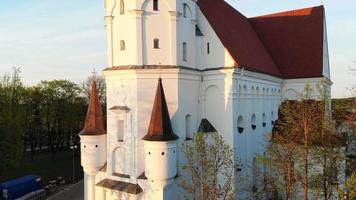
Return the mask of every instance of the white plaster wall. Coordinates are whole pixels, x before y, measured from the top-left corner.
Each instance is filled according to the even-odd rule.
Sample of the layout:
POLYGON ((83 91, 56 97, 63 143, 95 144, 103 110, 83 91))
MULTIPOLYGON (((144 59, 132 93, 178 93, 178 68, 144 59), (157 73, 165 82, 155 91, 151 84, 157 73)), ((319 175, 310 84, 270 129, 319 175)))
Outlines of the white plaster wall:
POLYGON ((274 77, 253 72, 237 70, 234 76, 234 105, 234 118, 233 122, 234 132, 234 146, 236 149, 236 155, 242 164, 241 171, 236 174, 240 177, 245 177, 242 181, 240 178, 237 188, 239 188, 239 195, 245 195, 252 188, 250 188, 252 181, 252 162, 256 154, 263 155, 268 136, 271 131, 273 126, 271 122, 277 119, 278 108, 281 102, 281 88, 282 80, 274 77), (242 116, 243 120, 243 125, 244 131, 240 134, 237 129, 239 116, 242 116), (252 115, 256 116, 255 124, 257 129, 253 130, 252 127, 252 115), (266 115, 265 120, 263 120, 263 113, 266 115), (261 125, 266 121, 266 126, 261 125), (271 115, 272 111, 275 115, 271 115))
POLYGON ((323 76, 329 79, 329 80, 331 79, 330 74, 329 54, 328 49, 328 45, 327 32, 326 21, 324 17, 324 24, 323 28, 324 32, 323 37, 323 76))
POLYGON ((179 17, 179 21, 177 29, 178 38, 177 45, 178 56, 177 61, 178 61, 178 65, 184 66, 192 68, 196 68, 196 38, 195 34, 196 14, 196 3, 190 0, 180 0, 182 1, 177 1, 178 5, 179 11, 182 15, 179 17), (186 42, 187 46, 187 59, 185 62, 183 59, 183 42, 186 42), (186 4, 187 6, 187 13, 186 17, 184 17, 183 12, 183 5, 186 4))
POLYGON ((153 65, 164 64, 162 65, 170 64, 170 50, 171 52, 170 43, 170 15, 169 13, 170 9, 167 1, 159 1, 159 11, 153 11, 153 0, 146 0, 142 8, 144 11, 142 23, 143 29, 143 63, 149 65, 153 65), (159 39, 159 45, 160 45, 159 49, 153 49, 153 42, 155 38, 159 39))
POLYGON ((197 48, 196 47, 197 62, 197 66, 199 69, 214 68, 228 66, 234 66, 236 65, 234 60, 230 54, 224 46, 207 20, 199 8, 197 8, 197 23, 204 36, 198 37, 196 42, 197 48), (210 45, 210 54, 207 53, 207 45, 208 41, 210 45))
POLYGON ((319 78, 312 78, 292 79, 285 79, 283 82, 282 93, 283 99, 294 100, 300 99, 301 98, 301 94, 305 89, 306 85, 309 85, 312 89, 312 95, 311 93, 312 98, 316 99, 320 99, 321 98, 321 94, 318 90, 318 85, 323 82, 326 84, 328 92, 329 91, 332 83, 328 80, 322 77, 319 78))
POLYGON ((137 85, 136 74, 131 71, 113 71, 111 72, 104 72, 107 85, 107 150, 107 171, 110 175, 115 172, 134 176, 134 174, 138 172, 132 170, 135 164, 136 154, 133 149, 132 146, 136 145, 137 135, 137 118, 135 117, 137 114, 137 85), (126 106, 130 108, 130 109, 124 122, 125 126, 125 132, 123 142, 119 142, 117 139, 117 127, 119 118, 119 114, 115 111, 109 109, 115 106, 126 106), (116 168, 119 164, 120 168, 116 168), (114 169, 120 169, 118 171, 114 169))
POLYGON ((105 163, 106 162, 106 158, 105 156, 107 148, 106 139, 106 135, 91 136, 81 135, 80 134, 81 144, 81 164, 85 172, 86 172, 92 175, 96 173, 105 163))

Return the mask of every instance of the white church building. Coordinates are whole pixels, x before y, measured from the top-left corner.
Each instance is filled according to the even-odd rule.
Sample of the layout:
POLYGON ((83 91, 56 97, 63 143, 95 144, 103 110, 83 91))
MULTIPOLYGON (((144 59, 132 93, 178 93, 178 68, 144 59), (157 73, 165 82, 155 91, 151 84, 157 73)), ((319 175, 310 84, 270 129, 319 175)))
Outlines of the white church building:
MULTIPOLYGON (((213 127, 235 150, 236 155, 244 166, 254 165, 256 153, 263 155, 267 134, 271 132, 274 123, 278 116, 278 109, 283 99, 295 99, 298 92, 302 91, 306 84, 314 85, 323 80, 331 86, 329 66, 326 24, 324 7, 320 6, 248 18, 236 10, 223 0, 105 0, 108 56, 108 66, 103 71, 107 88, 107 127, 105 131, 102 112, 94 83, 84 130, 80 133, 82 164, 85 174, 85 200, 113 200, 126 199, 149 200, 173 200, 184 199, 177 183, 184 157, 181 151, 182 143, 194 137, 194 132, 203 131, 207 127, 213 127)), ((236 176, 241 172, 252 177, 251 170, 246 167, 236 172, 236 176)))

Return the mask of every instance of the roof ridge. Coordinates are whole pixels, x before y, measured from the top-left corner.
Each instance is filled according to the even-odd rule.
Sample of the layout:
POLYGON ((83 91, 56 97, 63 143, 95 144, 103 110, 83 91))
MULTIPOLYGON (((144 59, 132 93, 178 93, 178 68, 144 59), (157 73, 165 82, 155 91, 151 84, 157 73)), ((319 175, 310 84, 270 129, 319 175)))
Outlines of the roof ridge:
POLYGON ((297 15, 293 15, 297 12, 308 11, 312 10, 316 8, 320 8, 325 9, 323 4, 318 6, 305 7, 303 8, 295 9, 284 11, 278 11, 271 13, 267 14, 259 15, 252 17, 248 17, 248 19, 259 18, 268 17, 277 16, 281 16, 283 14, 291 14, 291 16, 295 16, 297 15))

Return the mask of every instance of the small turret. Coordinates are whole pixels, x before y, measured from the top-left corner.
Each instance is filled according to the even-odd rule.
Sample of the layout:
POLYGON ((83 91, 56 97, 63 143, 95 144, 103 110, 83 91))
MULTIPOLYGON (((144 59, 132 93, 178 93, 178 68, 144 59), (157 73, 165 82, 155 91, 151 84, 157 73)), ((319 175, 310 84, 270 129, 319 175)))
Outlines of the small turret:
POLYGON ((95 176, 100 169, 105 165, 106 161, 106 132, 104 128, 104 124, 102 111, 100 103, 96 86, 96 81, 94 80, 92 84, 92 90, 85 122, 84 128, 79 134, 81 141, 81 164, 83 168, 85 175, 85 191, 84 200, 94 200, 95 196, 95 176))
POLYGON ((171 184, 177 174, 177 142, 179 138, 178 136, 174 134, 171 123, 161 79, 159 79, 155 98, 149 126, 147 134, 142 139, 144 140, 145 156, 145 174, 148 179, 150 184, 155 189, 155 199, 167 199, 163 197, 171 192, 166 191, 167 186, 171 184))

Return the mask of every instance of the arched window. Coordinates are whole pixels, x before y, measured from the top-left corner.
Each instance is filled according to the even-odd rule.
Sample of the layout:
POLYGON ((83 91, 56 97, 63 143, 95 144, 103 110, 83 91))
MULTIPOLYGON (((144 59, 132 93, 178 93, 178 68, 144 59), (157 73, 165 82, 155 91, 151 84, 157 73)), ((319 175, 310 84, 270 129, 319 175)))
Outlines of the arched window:
POLYGON ((253 85, 251 88, 251 93, 254 93, 255 91, 255 87, 253 85))
POLYGON ((266 115, 264 112, 262 115, 262 127, 266 127, 266 115))
POLYGON ((245 93, 248 92, 248 89, 246 85, 245 86, 244 84, 243 89, 245 93))
POLYGON ((157 39, 154 39, 154 47, 155 49, 159 49, 159 39, 155 38, 157 39))
POLYGON ((153 0, 153 9, 154 11, 158 11, 159 7, 158 9, 159 6, 158 5, 158 0, 153 0))
POLYGON ((274 125, 274 112, 272 110, 271 115, 271 125, 274 125))
POLYGON ((187 61, 187 43, 185 42, 183 42, 183 61, 187 61))
POLYGON ((120 14, 125 14, 125 7, 124 0, 120 0, 120 14))
POLYGON ((125 50, 125 42, 126 41, 122 40, 120 42, 120 49, 121 51, 125 50))
POLYGON ((244 128, 243 121, 243 117, 241 116, 238 117, 237 125, 238 131, 240 134, 243 133, 244 128))
POLYGON ((183 15, 185 19, 187 16, 188 5, 185 3, 183 3, 183 15))
POLYGON ((251 118, 251 126, 253 130, 255 130, 257 126, 256 123, 256 116, 254 113, 251 118))
POLYGON ((186 140, 189 140, 193 139, 192 124, 191 119, 191 115, 186 115, 185 120, 186 136, 186 140))

